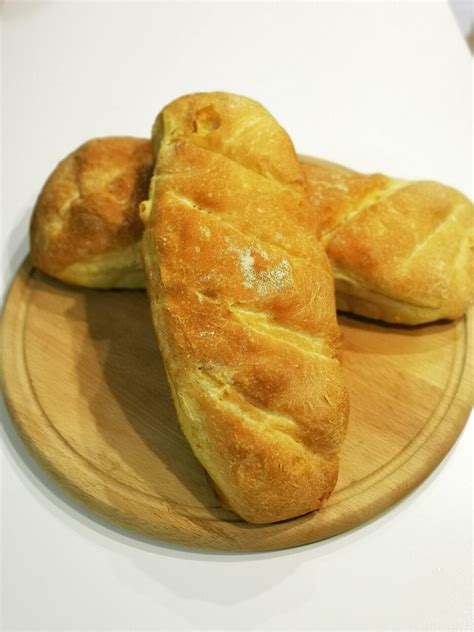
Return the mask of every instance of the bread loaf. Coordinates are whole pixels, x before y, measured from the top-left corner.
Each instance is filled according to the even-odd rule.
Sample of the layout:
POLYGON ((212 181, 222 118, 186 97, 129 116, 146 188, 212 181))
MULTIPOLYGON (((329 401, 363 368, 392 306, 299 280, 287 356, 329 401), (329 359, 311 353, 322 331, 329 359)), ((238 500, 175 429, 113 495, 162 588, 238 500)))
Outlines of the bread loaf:
POLYGON ((206 469, 222 501, 248 522, 265 523, 287 519, 318 509, 336 485, 340 449, 348 420, 348 396, 339 359, 340 336, 336 321, 332 275, 324 250, 316 237, 315 216, 311 209, 307 184, 288 135, 262 106, 248 99, 223 93, 210 93, 185 96, 165 107, 155 122, 152 139, 158 155, 148 201, 140 207, 145 226, 143 250, 152 313, 180 424, 197 458, 206 469))
POLYGON ((394 179, 380 174, 364 175, 325 161, 312 160, 304 164, 304 169, 312 194, 313 207, 320 220, 321 236, 330 261, 335 281, 337 309, 394 323, 417 324, 444 319, 456 319, 464 314, 474 296, 474 206, 464 195, 449 187, 430 181, 407 181, 394 179))
POLYGON ((144 281, 141 257, 141 239, 143 227, 138 214, 138 204, 146 197, 154 163, 149 140, 129 137, 111 137, 88 141, 60 162, 46 182, 34 208, 30 233, 30 252, 33 265, 48 274, 65 282, 82 286, 105 288, 135 288, 144 286, 144 281))

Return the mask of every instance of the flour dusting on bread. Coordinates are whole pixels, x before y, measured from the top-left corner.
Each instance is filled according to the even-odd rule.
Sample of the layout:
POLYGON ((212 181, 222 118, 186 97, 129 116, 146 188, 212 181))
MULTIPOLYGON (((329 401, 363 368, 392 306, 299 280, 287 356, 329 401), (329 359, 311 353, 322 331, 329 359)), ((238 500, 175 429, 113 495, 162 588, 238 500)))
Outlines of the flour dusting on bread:
POLYGON ((243 276, 243 287, 247 289, 254 289, 258 296, 263 297, 277 293, 291 283, 291 270, 290 265, 287 259, 282 259, 277 265, 261 270, 257 270, 256 259, 257 254, 261 260, 268 261, 270 257, 267 252, 259 247, 248 247, 241 249, 237 248, 227 237, 228 250, 237 255, 240 269, 243 276))

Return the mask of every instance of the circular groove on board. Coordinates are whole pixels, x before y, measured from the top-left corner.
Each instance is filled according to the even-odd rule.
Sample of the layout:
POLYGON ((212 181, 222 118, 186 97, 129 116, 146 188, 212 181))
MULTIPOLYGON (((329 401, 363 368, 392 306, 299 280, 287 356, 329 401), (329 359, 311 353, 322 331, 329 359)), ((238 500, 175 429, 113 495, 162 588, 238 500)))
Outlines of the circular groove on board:
POLYGON ((437 427, 443 420, 445 415, 457 393, 465 368, 466 354, 466 347, 464 343, 467 338, 466 323, 463 319, 459 325, 462 329, 462 335, 455 340, 453 359, 448 381, 436 408, 423 427, 403 450, 383 466, 354 484, 333 493, 326 506, 335 505, 343 501, 349 495, 353 497, 390 476, 396 469, 400 467, 412 457, 428 437, 434 433, 437 427))
MULTIPOLYGON (((366 338, 356 337, 356 344, 365 339, 375 346, 381 335, 412 338, 414 347, 427 336, 435 336, 437 345, 442 349, 442 360, 447 368, 447 379, 427 388, 427 393, 436 393, 432 408, 403 446, 371 471, 337 488, 323 510, 283 523, 260 526, 249 525, 230 512, 218 507, 215 499, 207 500, 207 504, 191 504, 158 492, 149 493, 117 478, 97 465, 87 454, 88 445, 80 445, 80 450, 65 437, 49 417, 35 388, 38 366, 31 359, 26 343, 30 312, 38 300, 55 302, 56 307, 73 296, 78 302, 104 300, 105 292, 68 288, 47 280, 41 274, 33 272, 26 261, 14 280, 4 311, 3 377, 8 404, 14 420, 29 447, 56 479, 90 507, 112 520, 128 527, 162 539, 196 547, 236 550, 265 550, 299 545, 325 538, 365 522, 402 498, 426 477, 445 455, 461 431, 469 412, 471 396, 467 382, 467 346, 470 336, 467 330, 467 318, 457 323, 411 329, 384 327, 362 321, 342 319, 346 337, 350 344, 360 328, 366 338)), ((140 299, 137 292, 120 292, 113 295, 123 306, 140 299)), ((350 420, 349 433, 358 432, 354 424, 364 425, 364 415, 359 412, 350 420)), ((390 369, 393 375, 405 379, 402 363, 390 369)), ((350 464, 360 458, 353 445, 346 461, 350 464)), ((428 368, 433 360, 422 344, 420 357, 426 357, 428 368)), ((346 351, 358 369, 358 347, 352 356, 346 351)), ((381 436, 390 428, 382 418, 381 436)), ((64 318, 61 322, 66 328, 75 324, 64 318)), ((357 405, 358 390, 350 394, 357 405)), ((366 402, 367 415, 374 414, 366 402)), ((51 357, 51 366, 60 360, 51 357)), ((373 393, 383 399, 384 393, 373 393)), ((157 344, 153 353, 159 354, 157 344)))

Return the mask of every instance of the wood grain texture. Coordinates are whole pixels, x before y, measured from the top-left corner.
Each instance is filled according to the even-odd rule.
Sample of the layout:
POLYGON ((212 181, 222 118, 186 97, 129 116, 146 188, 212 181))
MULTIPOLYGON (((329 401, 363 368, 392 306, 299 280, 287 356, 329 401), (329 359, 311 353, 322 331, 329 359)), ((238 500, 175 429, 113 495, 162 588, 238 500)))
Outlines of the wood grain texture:
POLYGON ((65 287, 32 270, 27 260, 15 278, 3 313, 3 384, 11 415, 31 451, 66 489, 93 510, 126 527, 173 543, 207 549, 251 551, 284 548, 321 540, 365 522, 404 497, 436 467, 457 438, 467 418, 472 400, 472 369, 469 365, 472 315, 454 323, 442 323, 416 328, 391 327, 343 316, 339 318, 344 336, 344 366, 351 394, 351 415, 348 435, 342 451, 339 481, 336 490, 321 511, 278 524, 257 526, 247 524, 232 513, 221 508, 179 428, 156 342, 146 295, 135 291, 102 291, 65 287))

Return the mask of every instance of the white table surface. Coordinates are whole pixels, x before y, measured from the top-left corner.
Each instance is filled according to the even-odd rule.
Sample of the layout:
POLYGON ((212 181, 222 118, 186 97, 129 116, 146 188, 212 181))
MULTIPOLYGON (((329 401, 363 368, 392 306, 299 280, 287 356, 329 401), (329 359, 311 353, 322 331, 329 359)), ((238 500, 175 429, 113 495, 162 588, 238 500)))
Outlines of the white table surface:
MULTIPOLYGON (((40 186, 59 159, 89 137, 114 134, 148 135, 154 117, 164 104, 182 93, 219 89, 253 96, 267 106, 292 136, 298 150, 368 171, 375 170, 402 177, 438 179, 472 195, 472 67, 468 49, 446 3, 251 3, 229 4, 185 3, 31 3, 16 3, 4 5, 2 266, 4 291, 26 252, 29 215, 40 186)), ((422 630, 471 629, 472 545, 472 428, 470 423, 442 465, 410 497, 371 523, 324 542, 282 552, 242 555, 204 554, 153 543, 111 528, 64 495, 29 457, 4 413, 2 481, 3 630, 422 630)))

